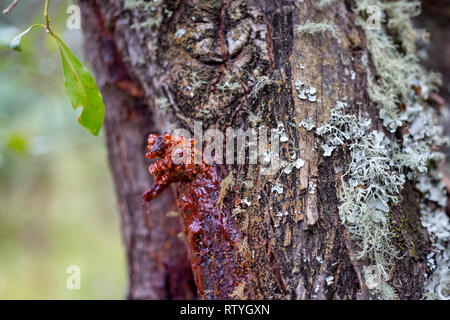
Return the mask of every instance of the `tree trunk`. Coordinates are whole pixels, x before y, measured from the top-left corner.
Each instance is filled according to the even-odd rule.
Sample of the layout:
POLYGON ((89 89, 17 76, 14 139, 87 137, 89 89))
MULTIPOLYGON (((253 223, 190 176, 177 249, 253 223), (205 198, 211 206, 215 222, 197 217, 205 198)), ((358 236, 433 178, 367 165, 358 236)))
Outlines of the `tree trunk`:
POLYGON ((173 193, 167 191, 161 197, 159 202, 154 202, 149 207, 142 204, 141 196, 143 191, 154 182, 148 172, 144 155, 146 148, 146 135, 158 131, 153 119, 153 114, 137 83, 131 77, 122 59, 116 43, 100 8, 95 1, 82 1, 81 5, 86 28, 85 32, 87 55, 91 60, 97 75, 96 79, 100 86, 107 108, 107 113, 104 126, 108 146, 110 165, 114 178, 121 217, 123 236, 128 259, 129 281, 128 299, 187 299, 194 298, 196 294, 189 262, 184 244, 176 237, 182 230, 178 220, 166 214, 172 210, 177 210, 173 193))
MULTIPOLYGON (((107 1, 81 0, 87 57, 92 64, 107 107, 105 125, 111 167, 116 185, 130 276, 129 299, 171 299, 200 297, 210 299, 368 299, 374 296, 362 271, 369 262, 357 258, 358 247, 339 217, 341 178, 351 162, 347 148, 339 148, 329 157, 323 156, 316 133, 299 125, 302 119, 311 118, 318 127, 328 122, 337 101, 346 101, 352 114, 366 113, 372 120, 372 128, 383 130, 377 108, 368 95, 367 69, 361 61, 370 56, 364 33, 356 24, 352 1, 338 1, 325 10, 318 9, 316 1, 270 0, 183 0, 149 1, 111 0, 107 1), (194 120, 201 121, 204 130, 214 128, 224 132, 229 127, 247 129, 251 127, 279 128, 288 138, 280 141, 283 161, 294 161, 293 151, 305 161, 304 165, 288 174, 260 175, 261 165, 215 165, 212 169, 223 183, 209 195, 217 208, 200 210, 199 219, 207 234, 202 242, 195 240, 188 224, 190 214, 177 208, 176 196, 190 192, 188 185, 176 184, 154 200, 143 205, 140 197, 153 183, 145 157, 147 136, 151 133, 171 132, 176 128, 194 129, 194 120), (303 34, 295 30, 296 25, 325 20, 335 26, 336 38, 328 28, 318 34, 303 34), (317 102, 298 98, 297 79, 317 89, 317 102), (215 239, 214 245, 206 242, 207 235, 215 239), (227 229, 236 237, 231 241, 227 229)), ((389 283, 401 299, 419 299, 423 293, 430 241, 420 222, 418 201, 422 197, 408 181, 401 194, 401 202, 390 210, 391 225, 403 225, 395 234, 402 257, 394 261, 389 283)))

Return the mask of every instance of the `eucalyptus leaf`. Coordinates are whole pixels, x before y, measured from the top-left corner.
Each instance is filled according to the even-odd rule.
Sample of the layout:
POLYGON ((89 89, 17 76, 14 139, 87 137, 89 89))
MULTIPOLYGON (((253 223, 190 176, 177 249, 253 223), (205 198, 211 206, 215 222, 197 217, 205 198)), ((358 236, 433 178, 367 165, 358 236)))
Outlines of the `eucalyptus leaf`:
POLYGON ((105 106, 100 92, 93 77, 89 72, 65 44, 58 36, 53 35, 57 42, 60 51, 63 69, 66 93, 74 109, 81 107, 82 111, 77 121, 85 128, 94 135, 97 136, 99 133, 103 123, 105 112, 105 106))
POLYGON ((10 48, 15 51, 20 52, 22 51, 21 45, 21 41, 23 37, 27 34, 33 29, 39 27, 44 28, 45 30, 45 26, 38 24, 36 24, 31 26, 23 32, 18 35, 12 40, 10 44, 10 48))

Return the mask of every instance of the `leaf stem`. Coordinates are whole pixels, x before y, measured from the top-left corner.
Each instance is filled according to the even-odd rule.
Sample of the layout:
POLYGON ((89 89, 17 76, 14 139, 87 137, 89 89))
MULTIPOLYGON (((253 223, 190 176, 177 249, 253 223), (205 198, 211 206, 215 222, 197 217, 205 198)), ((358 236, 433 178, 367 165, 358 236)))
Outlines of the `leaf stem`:
POLYGON ((48 12, 49 12, 49 8, 50 0, 46 0, 45 5, 44 15, 45 19, 45 23, 47 31, 51 34, 49 35, 55 36, 55 35, 52 29, 50 24, 50 20, 48 12))

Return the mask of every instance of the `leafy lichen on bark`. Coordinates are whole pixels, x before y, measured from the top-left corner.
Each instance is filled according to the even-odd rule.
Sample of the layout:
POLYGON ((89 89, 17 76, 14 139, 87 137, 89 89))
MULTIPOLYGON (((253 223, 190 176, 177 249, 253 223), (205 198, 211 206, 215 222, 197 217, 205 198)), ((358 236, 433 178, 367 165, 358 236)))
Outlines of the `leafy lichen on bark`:
MULTIPOLYGON (((411 17, 420 14, 420 1, 403 1, 391 2, 376 0, 359 0, 356 9, 361 15, 365 15, 369 6, 377 6, 382 12, 384 17, 380 24, 379 28, 375 30, 362 18, 357 22, 363 29, 367 38, 369 51, 375 67, 375 72, 379 78, 378 82, 369 74, 369 86, 368 91, 371 99, 379 105, 380 115, 387 130, 395 132, 399 126, 404 126, 401 134, 402 140, 397 142, 393 136, 393 163, 397 172, 405 173, 409 181, 416 184, 416 188, 425 194, 420 201, 422 208, 426 208, 426 203, 436 209, 432 212, 422 209, 423 220, 430 220, 432 216, 440 215, 439 206, 446 206, 446 194, 439 176, 436 176, 436 169, 443 157, 442 153, 433 149, 446 142, 441 136, 443 132, 437 117, 440 111, 435 111, 427 101, 431 92, 436 89, 439 79, 435 74, 426 72, 418 63, 415 42, 421 33, 412 27, 411 17)), ((446 238, 442 235, 437 239, 434 231, 429 229, 432 239, 438 247, 441 263, 448 264, 445 251, 449 240, 449 232, 446 238)), ((445 267, 435 274, 443 281, 439 290, 444 286, 448 286, 445 267)), ((448 218, 439 220, 441 228, 449 230, 450 226, 448 218)), ((437 292, 441 297, 448 296, 448 288, 447 293, 437 292)), ((436 290, 438 285, 434 284, 432 290, 436 290)), ((378 290, 384 285, 380 282, 378 290)), ((436 283, 436 278, 431 281, 436 283)))
MULTIPOLYGON (((393 277, 394 266, 399 265, 392 260, 400 254, 394 247, 394 233, 390 224, 403 222, 406 212, 405 208, 400 209, 403 213, 395 218, 401 221, 388 221, 386 215, 380 212, 389 212, 389 206, 398 202, 397 196, 405 183, 405 174, 408 173, 409 180, 415 181, 414 174, 421 175, 436 164, 441 158, 441 154, 432 151, 432 146, 443 142, 439 137, 440 129, 434 118, 434 111, 426 103, 428 92, 434 88, 435 75, 428 76, 417 63, 415 56, 414 32, 409 18, 417 13, 417 2, 407 3, 403 1, 393 2, 358 0, 356 11, 364 15, 371 5, 375 5, 385 10, 386 18, 383 22, 383 27, 376 30, 366 22, 367 16, 359 19, 358 24, 363 27, 368 43, 368 49, 379 79, 374 81, 369 68, 368 77, 368 92, 371 99, 379 104, 381 118, 388 131, 393 132, 405 122, 410 124, 410 132, 406 132, 400 146, 391 141, 396 137, 386 138, 381 131, 373 131, 370 136, 366 131, 370 127, 370 123, 364 124, 365 120, 346 115, 342 104, 332 111, 331 122, 317 129, 318 134, 326 137, 323 148, 327 157, 336 147, 350 141, 351 163, 348 173, 350 179, 342 181, 340 214, 342 222, 347 227, 360 250, 358 259, 363 259, 364 280, 367 287, 386 299, 395 299, 399 296, 387 282, 393 277), (384 28, 384 24, 388 30, 396 35, 401 46, 399 48, 384 28), (368 150, 378 149, 381 153, 368 158, 368 150), (432 128, 433 134, 423 134, 424 127, 432 128), (417 112, 423 112, 425 107, 426 116, 419 117, 417 112), (401 103, 405 104, 406 112, 397 106, 401 103), (382 151, 383 145, 386 147, 392 143, 392 147, 382 151), (376 178, 367 180, 367 177, 374 174, 376 178), (401 177, 396 182, 392 177, 401 177)), ((439 186, 433 187, 429 184, 427 190, 434 188, 434 201, 444 205, 446 199, 439 186)), ((421 233, 420 227, 401 224, 413 234, 421 233)), ((417 258, 415 250, 410 250, 410 257, 417 258)), ((443 228, 448 228, 448 222, 441 221, 443 228)))
MULTIPOLYGON (((376 109, 367 94, 367 71, 364 63, 369 55, 362 33, 354 23, 355 18, 350 1, 334 2, 325 10, 318 10, 316 1, 281 1, 277 6, 268 1, 136 1, 111 0, 108 4, 99 4, 119 50, 132 73, 142 87, 143 99, 149 106, 160 130, 167 133, 177 127, 192 129, 192 120, 202 120, 204 129, 217 128, 224 131, 228 127, 247 129, 251 127, 278 128, 283 134, 282 151, 283 173, 273 177, 260 175, 260 166, 244 165, 218 166, 221 178, 232 176, 233 186, 228 185, 220 196, 223 209, 232 213, 233 221, 244 237, 239 246, 249 265, 250 285, 237 287, 231 294, 212 290, 206 298, 235 298, 240 297, 280 299, 345 299, 370 297, 363 271, 364 261, 356 260, 357 244, 350 240, 347 229, 339 220, 338 198, 341 180, 351 158, 343 149, 337 149, 331 157, 324 157, 319 148, 314 148, 317 139, 312 128, 321 126, 329 120, 331 111, 338 101, 346 100, 350 112, 356 114, 366 112, 374 127, 381 128, 376 109), (333 24, 339 37, 335 38, 328 31, 319 37, 295 31, 297 25, 307 22, 333 24), (311 99, 299 99, 295 83, 299 80, 316 90, 311 99), (298 168, 291 165, 300 159, 298 168)), ((397 263, 390 284, 397 289, 400 298, 418 298, 423 283, 425 244, 418 244, 419 250, 412 250, 413 246, 407 245, 408 257, 397 263), (407 282, 409 287, 397 285, 407 282)), ((406 230, 399 232, 400 242, 409 244, 410 229, 415 228, 414 235, 423 231, 417 227, 418 208, 392 208, 392 224, 400 225, 405 210, 410 210, 413 223, 404 224, 406 230)), ((205 279, 214 281, 215 274, 207 274, 205 279)))

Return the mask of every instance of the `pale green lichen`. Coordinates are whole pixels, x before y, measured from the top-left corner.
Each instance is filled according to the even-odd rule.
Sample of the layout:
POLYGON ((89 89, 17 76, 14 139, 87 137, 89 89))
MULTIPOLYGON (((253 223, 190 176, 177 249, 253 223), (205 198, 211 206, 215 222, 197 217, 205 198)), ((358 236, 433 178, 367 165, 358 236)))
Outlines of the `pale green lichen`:
POLYGON ((190 96, 194 98, 195 94, 199 88, 200 89, 203 86, 207 84, 207 82, 201 79, 196 71, 193 71, 190 75, 190 86, 191 92, 190 96))
MULTIPOLYGON (((159 14, 158 14, 154 16, 149 16, 146 20, 139 24, 139 27, 142 28, 159 28, 161 25, 163 20, 163 16, 159 14)), ((133 25, 132 27, 137 29, 137 25, 133 25)))
POLYGON ((433 292, 428 291, 424 293, 422 299, 420 300, 438 300, 440 299, 438 295, 433 292))
POLYGON ((269 85, 273 82, 269 77, 264 75, 265 76, 258 77, 254 86, 251 91, 250 96, 254 96, 257 97, 261 90, 268 85, 269 85))
MULTIPOLYGON (((364 30, 371 59, 375 67, 376 77, 368 71, 368 93, 371 100, 377 104, 385 127, 392 133, 405 124, 408 129, 399 143, 394 139, 391 143, 392 162, 390 164, 392 170, 401 174, 405 173, 408 179, 416 183, 416 188, 424 194, 421 203, 422 223, 428 230, 431 236, 434 248, 427 258, 430 269, 436 269, 428 283, 429 297, 436 296, 442 299, 448 299, 450 294, 449 251, 450 225, 448 217, 439 209, 447 203, 447 195, 436 169, 443 156, 441 152, 435 151, 435 146, 448 142, 442 136, 442 129, 439 117, 426 101, 430 92, 437 89, 441 79, 434 73, 428 73, 418 64, 415 44, 417 37, 427 35, 423 30, 417 31, 413 27, 410 19, 420 13, 419 1, 410 1, 356 0, 356 12, 361 16, 357 22, 364 30), (370 7, 381 10, 381 19, 378 29, 367 22, 368 14, 374 11, 370 7), (401 103, 403 108, 398 108, 401 103)), ((379 286, 373 289, 383 295, 390 295, 381 281, 379 286)), ((367 58, 362 62, 368 66, 367 58)))
POLYGON ((156 106, 159 107, 160 110, 164 112, 167 112, 171 104, 170 103, 166 97, 158 97, 155 101, 156 106))
POLYGON ((124 10, 138 10, 146 15, 146 20, 142 22, 132 24, 132 28, 136 29, 143 28, 154 28, 158 29, 161 25, 163 21, 163 12, 169 16, 170 11, 163 10, 163 0, 153 0, 149 1, 139 0, 125 0, 124 5, 124 10))
POLYGON ((125 0, 124 3, 124 10, 133 10, 139 8, 143 8, 147 9, 150 8, 151 5, 152 4, 143 0, 125 0))
POLYGON ((330 156, 334 149, 345 144, 349 147, 352 160, 348 170, 342 177, 342 185, 339 195, 341 203, 339 210, 340 219, 360 248, 357 258, 367 260, 370 264, 364 268, 366 274, 372 276, 367 281, 368 287, 378 293, 385 299, 391 299, 396 297, 395 291, 386 283, 389 279, 388 275, 394 259, 399 254, 391 240, 394 234, 390 227, 387 215, 390 210, 390 204, 398 204, 399 194, 405 181, 404 175, 397 172, 391 160, 392 152, 389 139, 380 131, 370 131, 371 121, 362 117, 357 117, 346 112, 346 103, 338 102, 337 106, 332 110, 329 122, 316 129, 316 133, 324 139, 323 144, 324 156, 330 156))
POLYGON ((252 126, 253 128, 257 128, 259 124, 260 124, 262 120, 262 115, 261 117, 262 112, 255 113, 250 110, 246 109, 245 110, 248 115, 248 120, 252 126))
POLYGON ((377 81, 369 71, 368 78, 369 82, 368 91, 371 100, 377 103, 380 109, 380 115, 387 129, 393 132, 403 124, 398 105, 402 102, 406 101, 411 91, 411 86, 420 81, 421 68, 417 62, 417 58, 415 54, 415 38, 410 36, 415 34, 410 21, 410 17, 417 15, 417 11, 411 8, 416 8, 415 1, 410 3, 405 1, 389 2, 377 0, 358 0, 356 10, 361 16, 356 22, 364 30, 369 51, 379 77, 377 81), (379 28, 375 27, 367 22, 366 12, 371 5, 383 10, 379 28), (392 34, 397 36, 405 52, 400 51, 393 38, 392 34), (387 14, 390 18, 386 21, 387 14))
MULTIPOLYGON (((346 112, 347 103, 338 102, 336 107, 332 109, 329 122, 316 129, 316 133, 323 138, 322 148, 325 156, 330 156, 338 146, 348 145, 351 157, 349 168, 342 178, 339 213, 342 222, 346 227, 360 248, 358 259, 368 260, 369 265, 364 267, 364 273, 368 288, 372 290, 384 299, 398 299, 396 292, 388 283, 393 261, 399 254, 392 241, 394 234, 387 218, 391 204, 397 204, 406 178, 403 172, 408 171, 410 179, 416 179, 418 188, 427 200, 432 201, 441 206, 445 206, 447 200, 443 184, 435 172, 429 172, 429 164, 442 158, 440 153, 432 150, 433 145, 442 143, 442 128, 439 127, 433 114, 418 106, 409 108, 406 118, 410 124, 410 132, 404 136, 402 146, 387 138, 382 131, 370 130, 371 121, 362 117, 357 117, 346 112), (416 147, 417 151, 413 152, 412 146, 416 147)), ((449 232, 448 218, 441 214, 439 223, 431 223, 436 217, 437 212, 429 212, 423 225, 439 238, 448 240, 449 232), (442 226, 443 230, 436 231, 436 225, 442 226), (431 225, 435 228, 430 230, 431 225)), ((440 263, 439 278, 449 282, 445 275, 449 265, 440 263)), ((432 285, 440 290, 439 297, 445 296, 445 291, 432 280, 432 285)), ((441 245, 441 250, 445 249, 445 245, 441 245)))
MULTIPOLYGON (((407 179, 416 183, 416 187, 424 196, 421 202, 422 223, 432 237, 434 248, 427 258, 430 269, 435 269, 427 287, 433 294, 427 295, 448 298, 450 293, 449 258, 449 247, 450 225, 448 218, 439 207, 446 205, 447 196, 440 178, 435 169, 443 157, 442 153, 435 151, 435 147, 446 142, 442 137, 442 129, 435 111, 425 102, 429 94, 438 87, 440 80, 436 74, 426 72, 418 63, 415 50, 416 37, 421 33, 414 30, 410 18, 419 14, 418 2, 370 0, 357 0, 356 12, 361 16, 357 22, 365 32, 369 52, 377 76, 368 71, 368 94, 370 99, 378 105, 380 117, 387 131, 394 132, 406 123, 409 129, 404 132, 401 140, 386 137, 382 131, 370 130, 371 122, 366 118, 349 114, 346 103, 339 101, 331 113, 329 122, 316 129, 316 134, 322 138, 323 156, 330 156, 338 146, 347 146, 350 151, 351 161, 348 170, 342 177, 342 183, 339 195, 340 200, 339 213, 342 222, 359 248, 358 257, 363 263, 363 273, 367 287, 382 299, 398 299, 398 295, 389 284, 394 265, 394 261, 400 254, 393 241, 395 234, 388 219, 391 206, 399 202, 401 191, 407 179), (370 6, 376 6, 382 13, 379 29, 367 23, 367 14, 370 6)), ((330 27, 308 23, 298 27, 298 31, 307 34, 331 32, 330 27)), ((361 61, 370 70, 367 56, 363 55, 361 61)), ((295 83, 300 95, 300 90, 304 83, 295 83)))
POLYGON ((324 8, 332 5, 336 0, 322 0, 317 4, 317 8, 320 10, 324 9, 324 8))
POLYGON ((232 91, 240 89, 242 87, 241 83, 237 82, 238 81, 233 81, 233 76, 231 73, 227 72, 226 72, 225 76, 223 79, 224 81, 218 84, 217 87, 219 90, 223 92, 228 91, 232 91))
POLYGON ((321 34, 323 37, 326 33, 330 33, 334 38, 338 39, 338 34, 336 30, 335 26, 332 25, 328 23, 323 22, 317 23, 309 22, 304 23, 306 24, 301 25, 297 25, 296 28, 297 32, 298 32, 305 35, 314 35, 321 34))

